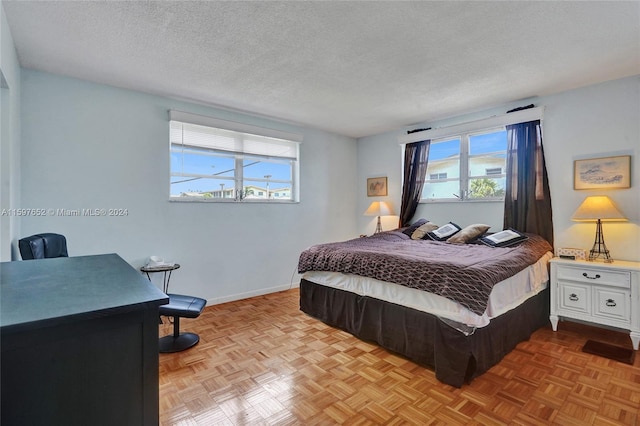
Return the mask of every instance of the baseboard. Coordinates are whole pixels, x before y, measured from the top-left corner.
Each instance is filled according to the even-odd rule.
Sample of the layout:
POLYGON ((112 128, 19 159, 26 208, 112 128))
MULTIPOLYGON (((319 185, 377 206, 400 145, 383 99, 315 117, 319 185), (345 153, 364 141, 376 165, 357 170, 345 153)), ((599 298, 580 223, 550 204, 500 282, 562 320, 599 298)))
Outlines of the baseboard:
POLYGON ((215 305, 255 297, 287 290, 299 287, 299 282, 294 282, 287 285, 273 287, 261 289, 249 292, 235 294, 223 297, 210 299, 207 300, 207 306, 215 305))

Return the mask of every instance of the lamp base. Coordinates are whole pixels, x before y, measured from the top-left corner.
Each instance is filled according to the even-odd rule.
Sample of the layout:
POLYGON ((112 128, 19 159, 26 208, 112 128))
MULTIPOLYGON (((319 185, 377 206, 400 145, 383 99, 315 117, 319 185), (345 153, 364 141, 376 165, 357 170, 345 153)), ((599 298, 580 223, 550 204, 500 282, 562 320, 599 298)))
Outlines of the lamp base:
POLYGON ((605 252, 599 253, 597 252, 592 249, 590 252, 588 259, 590 261, 595 261, 601 258, 602 259, 604 263, 613 263, 614 261, 610 256, 608 250, 604 251, 605 252))
POLYGON ((375 234, 382 232, 381 219, 379 215, 377 219, 377 224, 376 229, 374 233, 375 234))
POLYGON ((590 261, 594 261, 602 257, 605 263, 612 263, 613 261, 610 256, 609 251, 606 246, 604 240, 603 236, 601 220, 598 218, 597 223, 596 234, 594 244, 591 250, 590 249, 588 260, 590 261))

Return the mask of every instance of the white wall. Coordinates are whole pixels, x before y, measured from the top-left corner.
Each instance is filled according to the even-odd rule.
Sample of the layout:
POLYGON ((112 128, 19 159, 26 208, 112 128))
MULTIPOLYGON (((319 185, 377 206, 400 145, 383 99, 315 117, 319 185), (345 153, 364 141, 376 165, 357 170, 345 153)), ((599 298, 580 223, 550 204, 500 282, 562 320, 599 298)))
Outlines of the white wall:
POLYGON ((15 248, 20 231, 20 218, 11 214, 12 210, 20 206, 20 69, 13 41, 4 11, 3 5, 0 9, 0 148, 0 212, 4 211, 4 214, 0 214, 0 261, 10 261, 19 257, 15 248))
MULTIPOLYGON (((375 176, 389 176, 389 196, 385 198, 391 202, 399 214, 402 181, 401 170, 403 159, 397 138, 413 128, 441 127, 502 114, 514 107, 531 103, 545 107, 544 122, 544 145, 551 190, 555 239, 555 247, 575 247, 591 249, 595 234, 595 224, 571 222, 570 217, 587 195, 606 194, 614 201, 630 221, 625 223, 604 223, 605 242, 614 258, 640 261, 640 163, 638 159, 640 148, 640 75, 549 96, 529 99, 432 123, 422 123, 395 131, 360 139, 358 143, 358 210, 363 211, 372 199, 365 196, 365 178, 375 176), (612 155, 632 155, 632 188, 604 191, 573 191, 573 160, 612 155)), ((503 203, 474 202, 470 203, 441 203, 421 204, 414 219, 423 217, 442 224, 452 220, 462 226, 479 222, 490 224, 493 230, 502 229, 503 203)), ((376 223, 366 217, 359 217, 359 232, 372 233, 376 223)), ((387 225, 383 229, 390 229, 397 224, 397 217, 383 218, 387 225)))
MULTIPOLYGON (((358 178, 361 185, 358 209, 364 211, 371 201, 378 199, 373 197, 367 197, 363 189, 367 177, 380 176, 388 176, 389 196, 380 199, 385 200, 394 206, 396 216, 382 217, 383 230, 394 229, 398 224, 400 207, 401 203, 403 150, 398 141, 398 137, 406 135, 407 130, 430 127, 435 128, 449 126, 461 123, 477 120, 499 114, 503 114, 509 109, 531 103, 530 101, 522 101, 488 110, 458 116, 431 123, 420 123, 390 132, 358 139, 358 178)), ((438 224, 444 224, 451 221, 462 226, 481 222, 492 226, 491 231, 502 230, 503 226, 503 202, 488 202, 474 201, 464 204, 453 202, 440 202, 420 204, 413 219, 426 218, 438 224)), ((371 234, 375 229, 375 222, 369 217, 362 217, 359 221, 359 229, 361 233, 371 234)))
POLYGON ((52 216, 23 218, 22 235, 43 232, 58 232, 67 235, 70 256, 116 252, 135 267, 143 265, 151 254, 182 264, 180 269, 173 273, 170 290, 203 297, 214 303, 283 289, 299 281, 295 272, 300 251, 313 244, 355 237, 356 225, 353 212, 356 204, 356 141, 350 138, 270 120, 115 88, 30 70, 22 69, 22 208, 62 209, 119 208, 129 210, 125 217, 74 217, 52 216), (189 203, 168 201, 169 173, 169 108, 301 134, 305 137, 301 147, 301 200, 299 204, 189 203))
POLYGON ((615 259, 640 261, 640 76, 634 76, 563 93, 558 95, 546 97, 542 100, 546 106, 544 126, 545 152, 551 183, 556 247, 576 247, 590 249, 593 244, 595 235, 595 223, 573 223, 570 218, 585 197, 592 195, 608 195, 630 221, 623 223, 604 223, 603 228, 606 245, 615 259), (579 159, 611 156, 613 155, 631 155, 631 188, 601 191, 573 189, 573 161, 579 159))

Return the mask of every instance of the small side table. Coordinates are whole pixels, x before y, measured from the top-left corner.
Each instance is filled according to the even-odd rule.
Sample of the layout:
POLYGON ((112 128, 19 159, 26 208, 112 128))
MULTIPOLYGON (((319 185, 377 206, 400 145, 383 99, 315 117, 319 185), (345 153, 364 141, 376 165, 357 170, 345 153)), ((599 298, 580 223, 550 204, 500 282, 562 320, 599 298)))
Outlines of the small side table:
POLYGON ((153 266, 144 265, 139 269, 146 274, 148 279, 151 280, 150 273, 163 272, 163 292, 166 294, 168 291, 172 271, 180 268, 180 264, 174 263, 176 264, 153 266))

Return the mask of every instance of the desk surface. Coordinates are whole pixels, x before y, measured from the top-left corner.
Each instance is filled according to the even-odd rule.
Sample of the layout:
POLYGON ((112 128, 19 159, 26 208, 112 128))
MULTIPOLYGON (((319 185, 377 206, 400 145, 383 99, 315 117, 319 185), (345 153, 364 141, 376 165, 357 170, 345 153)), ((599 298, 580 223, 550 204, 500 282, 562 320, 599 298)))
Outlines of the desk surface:
POLYGON ((117 312, 140 309, 140 305, 149 304, 160 305, 168 303, 168 297, 153 285, 141 274, 116 254, 99 255, 9 262, 0 263, 0 326, 3 332, 22 330, 54 325, 79 316, 94 317, 107 315, 117 312))

